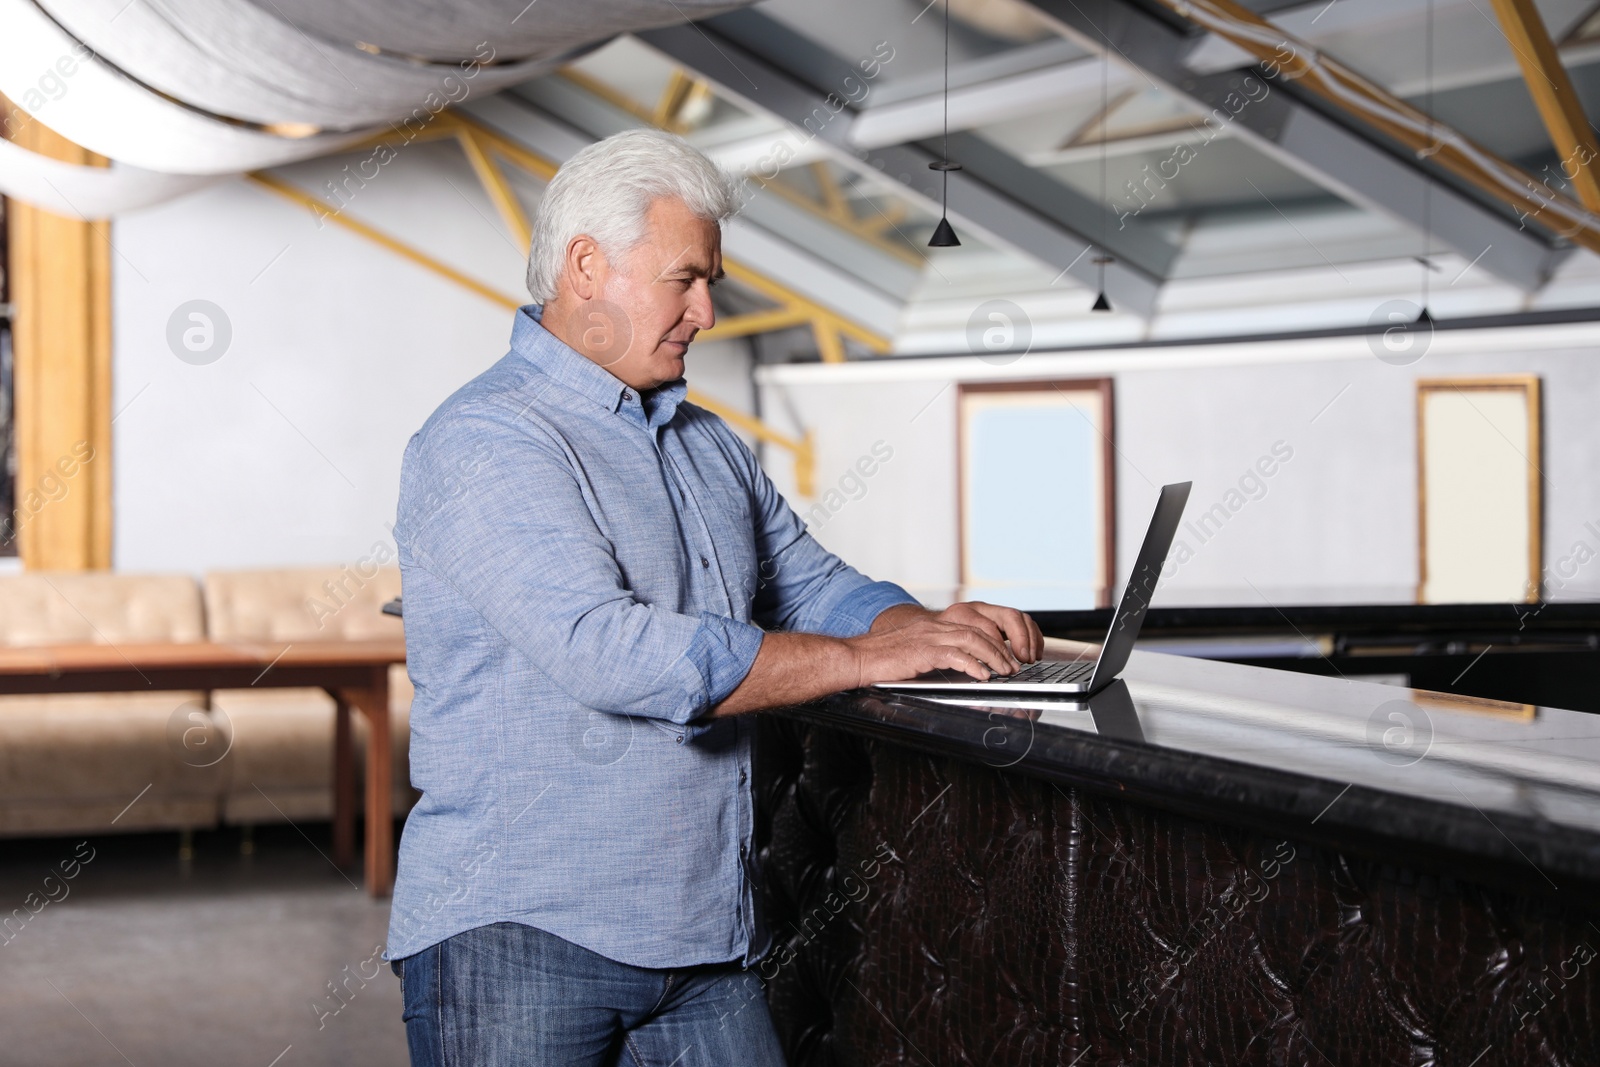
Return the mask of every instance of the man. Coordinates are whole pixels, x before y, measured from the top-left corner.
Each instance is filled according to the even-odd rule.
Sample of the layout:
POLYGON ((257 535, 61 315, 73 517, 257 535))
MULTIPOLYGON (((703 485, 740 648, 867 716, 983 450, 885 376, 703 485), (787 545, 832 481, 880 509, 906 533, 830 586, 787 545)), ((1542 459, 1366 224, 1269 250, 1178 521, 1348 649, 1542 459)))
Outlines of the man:
POLYGON ((984 678, 1038 658, 1043 642, 1033 621, 1015 610, 973 602, 930 613, 898 586, 863 577, 816 543, 723 421, 684 401, 685 353, 698 331, 714 325, 710 288, 721 277, 720 224, 736 210, 732 180, 684 141, 658 132, 630 131, 584 149, 558 171, 539 205, 528 274, 533 303, 517 312, 509 354, 442 404, 406 448, 396 530, 403 576, 409 670, 414 683, 410 777, 423 794, 403 833, 387 954, 402 982, 412 1064, 654 1065, 763 1067, 784 1062, 752 966, 768 948, 751 849, 751 712, 942 667, 984 678))

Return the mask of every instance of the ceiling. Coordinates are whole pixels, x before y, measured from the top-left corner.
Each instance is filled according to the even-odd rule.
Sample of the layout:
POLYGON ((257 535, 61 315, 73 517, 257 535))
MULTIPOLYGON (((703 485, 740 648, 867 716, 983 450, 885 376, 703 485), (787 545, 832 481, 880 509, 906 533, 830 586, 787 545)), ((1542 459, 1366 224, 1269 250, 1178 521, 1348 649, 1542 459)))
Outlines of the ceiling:
MULTIPOLYGON (((403 5, 391 15, 282 0, 271 19, 245 0, 222 7, 168 0, 113 15, 111 0, 0 0, 0 24, 94 45, 108 89, 86 76, 52 108, 70 137, 146 169, 147 199, 180 194, 202 175, 337 152, 364 136, 439 67, 496 41, 465 108, 504 119, 515 104, 517 136, 557 160, 574 144, 647 123, 677 131, 747 179, 746 256, 826 270, 834 309, 893 331, 899 352, 955 344, 966 316, 987 298, 1018 298, 1044 322, 1040 337, 1130 341, 1198 327, 1189 311, 1201 301, 1243 309, 1332 286, 1310 326, 1360 325, 1366 305, 1439 275, 1438 299, 1499 310, 1595 303, 1572 278, 1589 278, 1595 258, 1509 204, 1282 80, 1265 82, 1254 56, 1154 0, 770 0, 752 5, 636 0, 530 6, 508 23, 500 0, 403 5), (946 201, 962 245, 936 250, 926 244, 946 201), (182 68, 149 65, 175 39, 204 57, 182 68), (279 56, 237 30, 244 24, 295 47, 279 56), (1086 311, 1096 289, 1109 293, 1116 313, 1097 318, 1086 311), (227 129, 206 143, 194 112, 227 129), (149 118, 151 94, 182 119, 149 118), (946 157, 962 166, 948 176, 927 166, 946 157), (1242 110, 1219 102, 1256 91, 1242 110)), ((1557 193, 1572 195, 1508 40, 1482 0, 1242 0, 1285 34, 1481 146, 1557 193)), ((1600 114, 1600 3, 1594 0, 1536 2, 1587 115, 1600 114)), ((1283 311, 1218 319, 1203 330, 1246 333, 1282 328, 1283 311)))
MULTIPOLYGON (((965 306, 988 295, 1110 291, 1116 306, 1145 320, 1144 335, 1174 285, 1301 273, 1349 279, 1353 269, 1407 267, 1411 280, 1430 269, 1446 281, 1471 264, 1528 307, 1559 273, 1573 249, 1556 236, 1517 226, 1515 211, 1372 138, 1360 142, 1422 190, 1375 199, 1351 177, 1372 161, 1354 156, 1341 168, 1267 144, 1238 124, 1211 119, 1162 72, 1143 69, 1115 44, 1098 52, 1062 30, 1049 8, 1017 0, 952 0, 948 102, 944 98, 944 5, 908 0, 768 0, 700 23, 621 37, 557 73, 516 86, 516 98, 596 138, 647 121, 676 129, 728 166, 753 177, 748 216, 906 309, 908 323, 942 300, 965 306), (930 249, 926 242, 940 214, 940 178, 923 169, 947 149, 964 170, 951 178, 948 209, 962 239, 961 249, 930 249), (1486 233, 1482 246, 1522 244, 1498 264, 1476 254, 1470 243, 1486 233)), ((1294 5, 1254 0, 1249 7, 1534 176, 1544 170, 1556 189, 1556 157, 1505 36, 1479 0, 1431 0, 1431 73, 1429 0, 1336 0, 1294 5)), ((1600 113, 1600 16, 1591 0, 1555 0, 1539 4, 1588 113, 1600 113)), ((1249 56, 1189 26, 1183 32, 1187 69, 1203 79, 1250 68, 1249 56)), ((1104 19, 1138 6, 1103 0, 1104 19)))

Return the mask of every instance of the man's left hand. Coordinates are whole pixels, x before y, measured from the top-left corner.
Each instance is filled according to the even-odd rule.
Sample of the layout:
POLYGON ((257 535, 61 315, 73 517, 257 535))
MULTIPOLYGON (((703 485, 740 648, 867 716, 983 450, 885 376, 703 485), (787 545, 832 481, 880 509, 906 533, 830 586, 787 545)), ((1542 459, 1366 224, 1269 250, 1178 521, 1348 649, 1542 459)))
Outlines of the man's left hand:
POLYGON ((968 626, 981 631, 996 641, 1007 642, 1014 656, 1023 664, 1038 660, 1043 655, 1043 639, 1041 631, 1031 616, 1017 609, 978 601, 968 601, 954 604, 939 612, 932 612, 920 606, 907 604, 891 607, 879 614, 872 624, 870 632, 877 632, 903 624, 908 617, 919 614, 931 615, 945 622, 968 626))

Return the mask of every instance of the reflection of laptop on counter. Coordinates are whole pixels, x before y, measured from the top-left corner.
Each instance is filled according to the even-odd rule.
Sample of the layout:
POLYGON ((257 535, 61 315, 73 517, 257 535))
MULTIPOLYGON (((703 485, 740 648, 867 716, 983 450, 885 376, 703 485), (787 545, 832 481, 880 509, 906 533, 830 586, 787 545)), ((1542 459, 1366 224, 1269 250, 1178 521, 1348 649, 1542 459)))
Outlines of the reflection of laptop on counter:
POLYGON ((877 688, 896 690, 933 690, 945 692, 990 692, 1055 694, 1094 693, 1111 683, 1124 666, 1135 644, 1182 514, 1192 483, 1184 482, 1164 486, 1142 546, 1096 661, 1038 661, 1011 675, 994 675, 989 681, 978 681, 961 671, 944 670, 923 674, 912 680, 876 683, 877 688))

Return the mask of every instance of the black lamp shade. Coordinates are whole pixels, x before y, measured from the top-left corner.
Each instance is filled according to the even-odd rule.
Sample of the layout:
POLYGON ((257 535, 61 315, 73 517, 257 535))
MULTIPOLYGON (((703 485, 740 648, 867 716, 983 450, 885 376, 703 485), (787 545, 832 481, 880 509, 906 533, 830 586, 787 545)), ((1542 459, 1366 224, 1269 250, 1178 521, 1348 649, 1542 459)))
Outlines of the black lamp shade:
POLYGON ((946 217, 941 217, 929 242, 929 247, 951 247, 960 246, 961 243, 946 217))
POLYGON ((1095 312, 1110 312, 1113 310, 1103 290, 1097 296, 1091 310, 1095 312))

